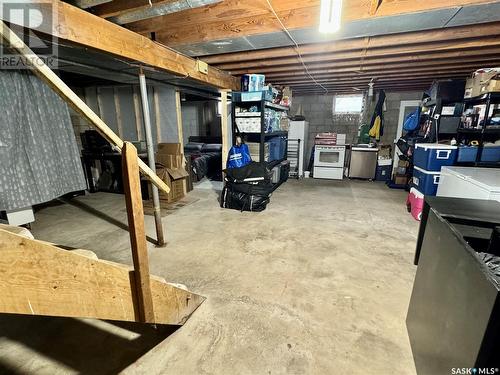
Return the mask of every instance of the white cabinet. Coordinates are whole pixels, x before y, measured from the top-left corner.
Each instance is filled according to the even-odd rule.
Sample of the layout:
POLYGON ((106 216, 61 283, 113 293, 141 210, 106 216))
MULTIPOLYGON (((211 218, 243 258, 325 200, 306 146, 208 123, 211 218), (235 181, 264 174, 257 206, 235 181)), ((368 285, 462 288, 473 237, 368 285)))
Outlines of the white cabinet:
POLYGON ((300 177, 303 177, 304 171, 307 166, 309 156, 307 150, 308 137, 309 127, 309 123, 306 121, 290 121, 290 125, 288 133, 288 139, 300 139, 300 149, 299 170, 298 172, 300 177))

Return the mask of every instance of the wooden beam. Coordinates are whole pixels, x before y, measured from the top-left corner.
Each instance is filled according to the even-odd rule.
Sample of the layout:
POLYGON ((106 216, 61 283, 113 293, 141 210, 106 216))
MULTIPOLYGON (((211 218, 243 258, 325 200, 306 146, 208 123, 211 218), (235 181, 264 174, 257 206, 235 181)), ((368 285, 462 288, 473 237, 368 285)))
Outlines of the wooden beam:
MULTIPOLYGON (((392 51, 396 48, 407 48, 422 44, 452 42, 457 44, 479 38, 493 37, 500 35, 500 22, 492 23, 440 29, 374 36, 367 38, 344 39, 322 43, 300 45, 300 52, 303 57, 310 55, 316 55, 349 51, 358 51, 362 50, 369 54, 373 49, 384 48, 388 48, 387 52, 392 51)), ((275 58, 296 57, 297 53, 294 47, 278 47, 280 48, 265 49, 250 51, 239 52, 208 56, 201 58, 206 62, 210 64, 218 64, 271 59, 275 58)), ((463 48, 468 48, 468 46, 463 46, 463 48)))
MULTIPOLYGON (((201 22, 176 27, 175 24, 155 31, 156 35, 156 40, 160 43, 174 47, 176 46, 202 42, 208 42, 214 40, 236 38, 251 35, 262 34, 281 31, 281 26, 277 21, 273 13, 267 12, 256 19, 255 16, 247 16, 240 18, 233 18, 229 21, 201 22)), ((319 6, 310 8, 301 8, 293 10, 279 13, 280 17, 283 21, 287 28, 293 29, 302 28, 304 24, 313 25, 318 22, 319 6)), ((134 31, 138 32, 131 23, 129 26, 134 31)), ((176 14, 180 17, 182 12, 176 14)))
MULTIPOLYGON (((32 67, 34 72, 64 99, 73 109, 79 113, 106 139, 120 150, 123 148, 123 141, 92 111, 89 106, 61 80, 27 45, 2 21, 0 27, 0 34, 5 41, 21 55, 29 66, 32 67)), ((138 159, 139 168, 144 175, 148 178, 160 189, 168 193, 170 189, 142 160, 138 159)))
POLYGON ((178 141, 181 145, 184 145, 183 128, 182 112, 181 99, 181 93, 177 90, 175 93, 176 113, 177 121, 178 141))
POLYGON ((221 92, 220 90, 221 98, 221 124, 222 146, 222 170, 226 170, 227 158, 231 142, 228 132, 228 102, 227 98, 229 93, 223 89, 221 92))
POLYGON ((148 254, 145 229, 144 224, 144 217, 141 190, 140 186, 137 150, 130 142, 124 142, 122 153, 122 160, 123 182, 127 212, 129 230, 134 268, 134 283, 137 295, 139 318, 141 322, 145 322, 154 321, 154 309, 150 282, 148 254))
POLYGON ((144 140, 144 139, 142 135, 143 129, 143 122, 141 114, 142 112, 141 104, 138 91, 137 86, 133 86, 133 96, 134 108, 135 120, 137 135, 137 141, 139 141, 144 140))
POLYGON ((153 88, 153 102, 155 117, 155 125, 156 129, 157 139, 156 138, 157 143, 161 143, 163 140, 162 141, 161 120, 161 106, 159 96, 159 89, 156 85, 153 88))
MULTIPOLYGON (((146 33, 155 32, 159 41, 171 46, 215 40, 235 38, 282 31, 281 26, 270 11, 266 0, 255 0, 251 2, 242 2, 234 0, 226 0, 221 4, 215 5, 207 10, 196 12, 191 10, 172 15, 161 16, 151 20, 145 20, 130 24, 130 28, 139 33, 146 33)), ((289 1, 276 0, 272 3, 279 17, 288 29, 311 28, 316 28, 319 23, 320 1, 301 1, 291 5, 289 1)), ((382 2, 378 8, 375 17, 385 17, 426 11, 445 8, 451 8, 476 4, 492 3, 492 0, 437 0, 429 1, 400 0, 382 2)), ((371 8, 371 0, 352 0, 343 2, 342 21, 345 23, 374 17, 370 12, 371 8)))
MULTIPOLYGON (((198 71, 196 60, 178 53, 151 40, 71 5, 59 0, 51 0, 52 8, 45 6, 41 6, 41 12, 51 12, 53 8, 57 14, 57 24, 53 29, 53 36, 65 42, 75 43, 82 46, 123 58, 164 71, 184 77, 188 77, 199 82, 219 88, 235 88, 239 86, 239 80, 227 73, 212 67, 208 67, 208 75, 198 71)), ((32 0, 32 2, 47 4, 47 0, 32 0)))
POLYGON ((117 124, 118 130, 118 135, 121 139, 122 138, 124 137, 123 124, 122 118, 121 109, 119 98, 116 87, 114 87, 113 90, 113 96, 116 113, 117 124))
MULTIPOLYGON (((0 229, 0 313, 104 319, 135 322, 139 321, 135 291, 133 285, 133 271, 127 266, 103 260, 97 260, 84 256, 77 252, 68 251, 40 241, 30 239, 0 229)), ((204 297, 169 284, 162 278, 151 276, 151 286, 154 310, 154 319, 146 323, 182 325, 203 301, 204 297)))
MULTIPOLYGON (((127 25, 131 30, 145 34, 162 30, 169 23, 176 27, 215 22, 224 22, 230 28, 233 19, 243 17, 253 17, 255 23, 258 23, 256 17, 269 14, 270 10, 266 0, 245 1, 237 0, 226 0, 218 4, 206 7, 181 12, 175 15, 166 15, 157 17, 149 20, 140 21, 127 25)), ((291 12, 301 8, 309 8, 318 6, 320 0, 305 0, 298 2, 295 0, 274 0, 271 2, 277 13, 287 12, 291 12)))

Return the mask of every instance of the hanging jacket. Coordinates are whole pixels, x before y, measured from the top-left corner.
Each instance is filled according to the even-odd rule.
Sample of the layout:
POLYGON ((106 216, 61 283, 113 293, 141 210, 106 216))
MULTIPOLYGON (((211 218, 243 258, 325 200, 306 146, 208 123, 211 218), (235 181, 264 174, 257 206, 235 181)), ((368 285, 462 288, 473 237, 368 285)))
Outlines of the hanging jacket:
POLYGON ((383 107, 385 100, 386 96, 384 90, 380 90, 377 103, 375 107, 370 126, 370 130, 369 133, 370 137, 375 138, 378 142, 383 134, 384 122, 383 111, 383 107))

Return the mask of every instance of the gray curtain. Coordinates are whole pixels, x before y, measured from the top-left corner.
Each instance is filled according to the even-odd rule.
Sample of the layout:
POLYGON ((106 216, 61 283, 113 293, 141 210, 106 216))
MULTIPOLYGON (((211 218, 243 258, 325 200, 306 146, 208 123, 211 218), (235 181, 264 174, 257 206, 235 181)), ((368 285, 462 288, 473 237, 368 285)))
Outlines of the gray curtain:
POLYGON ((11 210, 49 201, 64 194, 74 191, 86 189, 86 184, 68 108, 65 102, 40 79, 28 71, 12 71, 0 70, 0 210, 11 210))

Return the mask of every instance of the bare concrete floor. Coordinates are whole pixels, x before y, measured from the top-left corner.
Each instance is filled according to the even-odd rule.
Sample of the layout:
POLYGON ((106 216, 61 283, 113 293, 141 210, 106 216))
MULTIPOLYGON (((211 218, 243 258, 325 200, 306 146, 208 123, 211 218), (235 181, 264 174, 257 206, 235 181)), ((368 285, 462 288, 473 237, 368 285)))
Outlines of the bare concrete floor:
MULTIPOLYGON (((191 193, 201 200, 166 217, 164 221, 169 244, 166 248, 149 247, 151 271, 171 282, 182 283, 208 298, 183 327, 171 332, 158 332, 146 327, 82 319, 68 319, 4 315, 0 316, 0 372, 48 374, 73 373, 194 374, 416 374, 405 326, 405 319, 415 271, 412 261, 418 225, 405 210, 405 192, 392 190, 377 182, 304 180, 288 182, 275 192, 267 210, 261 213, 245 213, 219 209, 216 190, 198 189, 191 193)), ((33 229, 35 237, 65 245, 93 250, 101 258, 131 264, 123 196, 99 193, 75 199, 71 204, 62 204, 44 208, 37 213, 33 229)), ((149 216, 145 218, 149 236, 155 237, 153 219, 149 216)))

